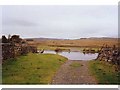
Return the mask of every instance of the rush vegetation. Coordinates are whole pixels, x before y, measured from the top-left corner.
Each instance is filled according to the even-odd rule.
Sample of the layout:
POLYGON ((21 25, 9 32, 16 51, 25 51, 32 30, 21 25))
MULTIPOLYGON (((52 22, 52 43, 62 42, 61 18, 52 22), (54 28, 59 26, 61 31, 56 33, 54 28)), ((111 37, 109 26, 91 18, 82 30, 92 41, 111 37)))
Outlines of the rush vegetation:
POLYGON ((73 39, 75 40, 67 39, 61 39, 57 40, 51 39, 43 39, 45 40, 37 39, 37 40, 35 39, 36 42, 38 46, 37 46, 39 50, 43 49, 50 50, 55 50, 56 48, 63 49, 78 50, 83 50, 85 48, 91 48, 95 50, 101 49, 100 48, 104 45, 102 44, 107 44, 112 47, 114 45, 118 46, 118 39, 116 38, 86 38, 82 39, 73 39))
POLYGON ((82 39, 73 39, 75 40, 67 39, 69 40, 65 39, 55 40, 50 39, 48 40, 41 40, 37 39, 37 41, 35 38, 35 40, 38 44, 40 46, 49 46, 56 47, 54 46, 61 47, 91 47, 98 48, 102 46, 104 45, 102 44, 108 44, 109 46, 118 45, 118 39, 116 38, 86 38, 82 39))

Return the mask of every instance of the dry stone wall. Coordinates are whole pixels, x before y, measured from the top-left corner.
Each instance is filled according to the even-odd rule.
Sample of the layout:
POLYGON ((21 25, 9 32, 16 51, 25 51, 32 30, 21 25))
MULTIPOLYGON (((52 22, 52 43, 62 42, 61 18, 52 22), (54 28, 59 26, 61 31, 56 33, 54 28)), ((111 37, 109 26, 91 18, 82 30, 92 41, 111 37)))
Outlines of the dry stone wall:
POLYGON ((114 45, 113 47, 109 47, 108 45, 103 45, 103 46, 99 52, 99 54, 97 60, 109 62, 112 64, 117 65, 117 66, 120 71, 120 49, 114 45))
POLYGON ((23 39, 21 39, 18 35, 14 35, 12 36, 7 38, 4 36, 2 36, 2 59, 4 63, 4 60, 11 59, 9 58, 14 58, 21 55, 25 55, 30 52, 35 53, 37 52, 37 47, 34 45, 30 45, 23 39))

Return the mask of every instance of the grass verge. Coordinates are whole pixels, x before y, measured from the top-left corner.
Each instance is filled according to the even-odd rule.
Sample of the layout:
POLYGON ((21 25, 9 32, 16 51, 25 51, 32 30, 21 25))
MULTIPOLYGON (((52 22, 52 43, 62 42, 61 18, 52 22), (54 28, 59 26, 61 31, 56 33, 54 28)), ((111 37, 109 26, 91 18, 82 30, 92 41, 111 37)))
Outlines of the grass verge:
POLYGON ((62 64, 66 62, 67 58, 63 57, 59 55, 49 54, 33 54, 31 53, 26 56, 21 56, 15 59, 11 59, 4 63, 3 66, 2 70, 4 71, 2 71, 3 73, 2 77, 3 81, 2 79, 3 84, 50 84, 51 82, 52 77, 53 77, 56 72, 60 67, 62 64))
POLYGON ((120 86, 120 73, 116 72, 115 69, 115 65, 110 64, 106 62, 100 61, 90 61, 89 64, 91 71, 91 73, 95 76, 98 81, 99 84, 119 84, 120 86))
POLYGON ((70 64, 71 67, 76 68, 83 66, 82 64, 76 62, 72 62, 74 63, 70 64))

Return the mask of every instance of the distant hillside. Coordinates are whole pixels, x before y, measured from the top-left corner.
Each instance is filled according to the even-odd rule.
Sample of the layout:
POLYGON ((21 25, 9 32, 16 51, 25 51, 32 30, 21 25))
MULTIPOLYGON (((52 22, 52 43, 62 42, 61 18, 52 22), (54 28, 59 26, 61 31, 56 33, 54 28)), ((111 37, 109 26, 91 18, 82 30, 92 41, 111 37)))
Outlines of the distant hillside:
POLYGON ((69 40, 67 39, 63 39, 51 38, 25 38, 28 39, 32 39, 36 41, 40 41, 53 40, 69 40))
POLYGON ((116 40, 118 38, 105 37, 89 37, 91 38, 86 38, 74 39, 65 39, 53 38, 25 38, 28 39, 32 39, 36 41, 40 41, 53 40, 87 40, 85 39, 89 40, 87 39, 100 40, 102 39, 107 40, 111 40, 115 39, 116 40))
MULTIPOLYGON (((94 40, 100 39, 109 40, 116 39, 118 38, 106 37, 92 37, 88 38, 79 38, 82 39, 96 39, 94 40)), ((78 39, 77 38, 77 40, 78 40, 78 39)))

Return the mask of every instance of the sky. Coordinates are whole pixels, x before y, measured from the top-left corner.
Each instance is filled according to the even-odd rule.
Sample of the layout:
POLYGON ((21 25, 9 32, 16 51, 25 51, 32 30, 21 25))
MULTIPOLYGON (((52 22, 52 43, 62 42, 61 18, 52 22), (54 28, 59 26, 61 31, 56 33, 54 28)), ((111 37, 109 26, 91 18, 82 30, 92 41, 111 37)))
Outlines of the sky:
MULTIPOLYGON (((2 35, 7 35, 11 34, 11 35, 15 34, 19 35, 23 38, 41 38, 39 37, 48 38, 52 38, 71 39, 75 39, 93 37, 117 37, 118 35, 118 7, 114 5, 81 5, 77 6, 71 5, 46 5, 28 5, 20 6, 14 5, 16 6, 10 5, 12 6, 2 6, 2 23, 0 23, 0 26, 2 26, 2 35)), ((1 18, 1 14, 0 16, 1 18)))

